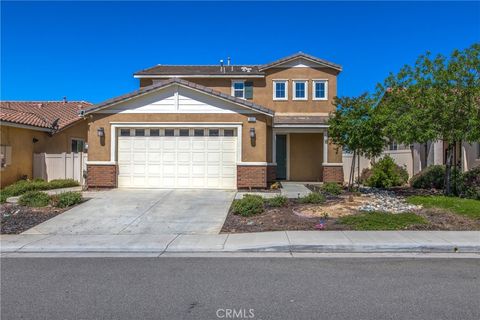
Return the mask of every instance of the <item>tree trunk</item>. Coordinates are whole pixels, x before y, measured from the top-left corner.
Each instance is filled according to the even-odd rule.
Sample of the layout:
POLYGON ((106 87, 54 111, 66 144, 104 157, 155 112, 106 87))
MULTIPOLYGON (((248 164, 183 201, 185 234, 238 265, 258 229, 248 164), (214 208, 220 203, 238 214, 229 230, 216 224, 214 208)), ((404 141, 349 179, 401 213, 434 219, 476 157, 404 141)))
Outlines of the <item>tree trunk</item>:
POLYGON ((452 192, 451 187, 451 171, 453 154, 452 151, 452 146, 450 143, 446 151, 446 162, 445 181, 444 194, 447 195, 451 195, 452 192))
POLYGON ((351 169, 349 177, 349 188, 350 192, 352 190, 354 174, 355 170, 356 150, 355 152, 355 149, 353 153, 352 160, 351 169))
POLYGON ((358 164, 357 169, 358 169, 357 172, 357 185, 359 188, 360 184, 360 156, 356 157, 358 158, 357 163, 358 164))

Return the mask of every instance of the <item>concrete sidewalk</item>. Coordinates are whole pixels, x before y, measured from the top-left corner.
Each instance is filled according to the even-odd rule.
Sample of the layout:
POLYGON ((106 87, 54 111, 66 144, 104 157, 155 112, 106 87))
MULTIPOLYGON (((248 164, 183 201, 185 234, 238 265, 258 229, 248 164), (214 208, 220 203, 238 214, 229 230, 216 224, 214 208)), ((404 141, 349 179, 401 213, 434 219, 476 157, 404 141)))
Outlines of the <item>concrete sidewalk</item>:
POLYGON ((480 231, 280 231, 276 232, 206 235, 141 235, 137 234, 103 235, 38 235, 34 234, 0 235, 0 249, 2 254, 18 252, 150 252, 159 254, 181 252, 282 252, 346 253, 417 252, 427 252, 450 253, 454 252, 471 253, 480 253, 480 231))

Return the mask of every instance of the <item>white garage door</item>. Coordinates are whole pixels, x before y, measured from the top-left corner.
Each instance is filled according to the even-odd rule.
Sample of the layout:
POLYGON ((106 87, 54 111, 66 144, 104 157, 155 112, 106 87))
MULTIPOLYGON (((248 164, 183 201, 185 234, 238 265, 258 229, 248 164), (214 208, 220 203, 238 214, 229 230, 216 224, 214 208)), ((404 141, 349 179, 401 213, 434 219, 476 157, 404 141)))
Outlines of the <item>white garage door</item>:
POLYGON ((138 128, 134 129, 118 129, 118 187, 149 188, 199 188, 232 189, 236 188, 236 174, 237 140, 235 129, 210 128, 152 128, 148 129, 138 128))

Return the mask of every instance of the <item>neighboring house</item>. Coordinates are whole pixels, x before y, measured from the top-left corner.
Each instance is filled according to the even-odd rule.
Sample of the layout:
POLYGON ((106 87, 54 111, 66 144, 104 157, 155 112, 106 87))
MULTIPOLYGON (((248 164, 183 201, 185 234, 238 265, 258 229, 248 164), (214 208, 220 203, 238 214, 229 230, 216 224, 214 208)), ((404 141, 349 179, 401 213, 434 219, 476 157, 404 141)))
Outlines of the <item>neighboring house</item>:
POLYGON ((33 154, 43 152, 51 153, 74 152, 82 152, 87 140, 87 121, 79 116, 79 111, 93 105, 83 101, 0 101, 0 126, 1 134, 0 138, 1 160, 0 182, 2 187, 24 178, 33 178, 33 154))
POLYGON ((321 181, 343 181, 342 154, 335 146, 328 143, 327 124, 329 113, 334 110, 333 99, 337 92, 337 77, 343 68, 338 65, 303 53, 299 53, 264 65, 219 65, 215 66, 159 65, 135 73, 134 77, 140 79, 140 89, 93 106, 82 113, 89 122, 88 142, 89 146, 87 183, 89 187, 187 188, 265 188, 272 180, 321 181))
MULTIPOLYGON (((414 143, 412 147, 395 143, 390 143, 385 149, 381 156, 376 159, 381 158, 387 155, 391 156, 399 166, 404 167, 411 177, 431 165, 446 165, 446 151, 449 145, 441 141, 437 141, 424 144, 414 143)), ((469 144, 465 142, 458 146, 456 154, 456 159, 459 163, 461 168, 464 172, 480 165, 480 142, 469 144)), ((351 168, 352 154, 344 152, 343 157, 343 164, 345 176, 345 182, 347 182, 351 168)), ((371 160, 364 157, 360 157, 360 164, 356 163, 355 168, 357 173, 360 167, 360 173, 363 169, 371 167, 371 160)))

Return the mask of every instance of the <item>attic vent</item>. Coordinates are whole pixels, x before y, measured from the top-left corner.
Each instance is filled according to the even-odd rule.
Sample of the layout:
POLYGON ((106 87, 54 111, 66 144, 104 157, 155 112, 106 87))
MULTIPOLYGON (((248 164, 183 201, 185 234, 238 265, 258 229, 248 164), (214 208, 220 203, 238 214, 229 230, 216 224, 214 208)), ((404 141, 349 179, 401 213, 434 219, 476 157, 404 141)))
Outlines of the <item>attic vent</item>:
POLYGON ((243 72, 247 72, 247 73, 251 72, 252 68, 248 67, 241 67, 241 69, 243 72))

